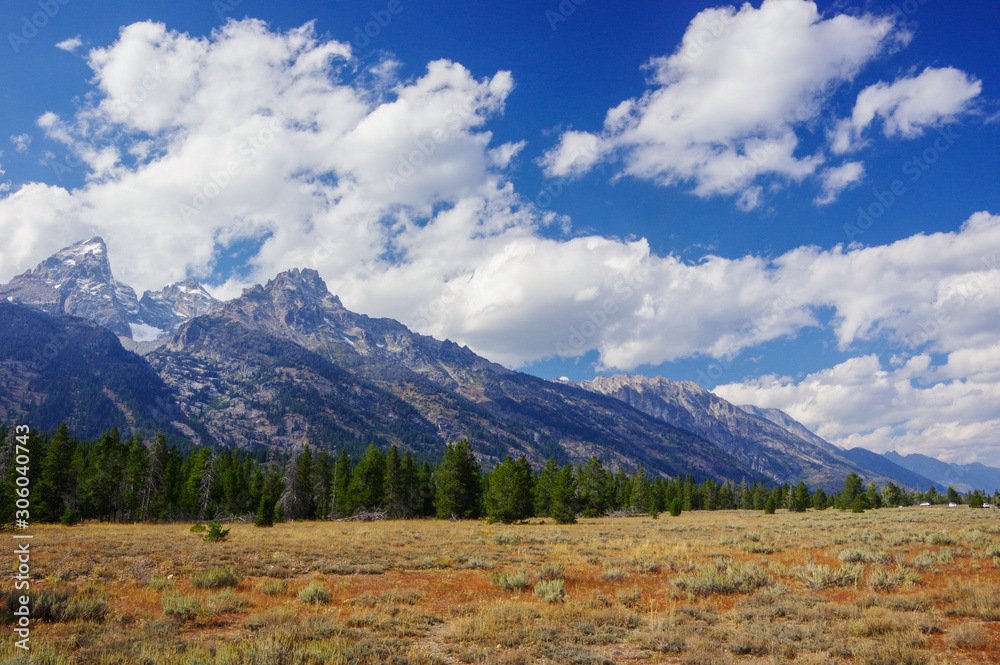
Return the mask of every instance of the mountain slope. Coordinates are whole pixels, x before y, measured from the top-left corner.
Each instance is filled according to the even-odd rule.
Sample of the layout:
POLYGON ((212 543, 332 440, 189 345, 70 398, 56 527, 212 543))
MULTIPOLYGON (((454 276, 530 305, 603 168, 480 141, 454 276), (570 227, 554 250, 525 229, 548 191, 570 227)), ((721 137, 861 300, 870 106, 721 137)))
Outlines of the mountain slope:
POLYGON ((1000 489, 1000 469, 990 467, 977 463, 962 465, 943 462, 931 457, 914 453, 904 456, 894 451, 884 453, 885 458, 896 464, 933 480, 941 486, 953 486, 960 491, 971 491, 975 489, 981 489, 991 493, 1000 489))
POLYGON ((641 376, 616 375, 609 377, 599 377, 581 384, 585 389, 612 396, 643 412, 709 440, 744 464, 764 474, 773 482, 796 482, 802 479, 808 486, 834 490, 841 488, 845 476, 853 471, 872 481, 884 483, 888 480, 844 458, 839 449, 813 435, 808 440, 767 419, 760 418, 726 401, 692 382, 676 382, 662 377, 652 378, 641 376))
POLYGON ((843 456, 861 466, 892 479, 898 483, 913 489, 919 489, 925 491, 933 485, 939 490, 947 490, 946 486, 898 464, 887 457, 863 448, 856 447, 842 452, 843 456))
POLYGON ((160 428, 199 440, 202 429, 185 418, 176 404, 174 395, 156 373, 140 358, 125 350, 111 331, 77 317, 48 315, 26 306, 0 301, 0 420, 20 419, 38 429, 54 429, 65 420, 76 435, 85 438, 95 438, 111 427, 151 434, 160 428))
POLYGON ((407 448, 442 444, 466 436, 489 464, 508 454, 524 454, 537 466, 550 457, 579 463, 594 454, 613 467, 633 468, 640 463, 654 473, 676 474, 691 472, 702 478, 764 479, 713 444, 641 413, 613 399, 505 369, 453 343, 415 334, 394 320, 370 318, 347 310, 314 270, 290 270, 248 290, 213 315, 200 317, 182 326, 166 346, 146 356, 168 383, 178 389, 187 415, 203 420, 216 437, 237 445, 298 445, 306 440, 323 447, 365 432, 407 448))

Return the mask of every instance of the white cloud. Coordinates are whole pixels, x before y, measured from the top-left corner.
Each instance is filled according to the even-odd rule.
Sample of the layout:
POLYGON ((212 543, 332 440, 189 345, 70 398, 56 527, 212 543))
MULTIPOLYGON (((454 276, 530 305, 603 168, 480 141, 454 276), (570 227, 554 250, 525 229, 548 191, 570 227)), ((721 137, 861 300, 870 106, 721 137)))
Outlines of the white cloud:
POLYGON ((851 118, 839 122, 830 141, 835 153, 842 153, 859 148, 863 143, 861 139, 864 131, 879 117, 883 122, 883 132, 886 137, 902 136, 909 139, 921 135, 926 127, 945 122, 953 122, 958 115, 969 110, 971 102, 981 93, 982 85, 979 80, 955 68, 938 68, 928 67, 920 75, 900 78, 891 84, 882 82, 868 87, 859 94, 851 118))
POLYGON ((79 34, 77 36, 66 39, 56 44, 56 48, 69 52, 75 52, 83 43, 79 34))
POLYGON ((865 172, 863 162, 847 162, 839 166, 826 169, 821 173, 822 192, 815 202, 820 205, 825 205, 831 203, 846 189, 859 182, 864 176, 865 172))
POLYGON ((18 153, 26 153, 32 140, 29 134, 20 134, 18 135, 12 135, 10 139, 18 153))
POLYGON ((889 45, 908 38, 889 19, 870 15, 822 17, 813 3, 803 0, 765 0, 758 9, 747 3, 738 10, 732 7, 703 10, 692 20, 676 53, 649 61, 652 88, 639 98, 626 100, 608 112, 602 133, 566 132, 542 161, 549 176, 577 176, 614 153, 624 160, 623 173, 667 186, 691 182, 698 196, 737 195, 741 209, 754 209, 760 202, 762 177, 775 176, 784 181, 799 181, 814 174, 824 160, 822 154, 801 155, 796 129, 821 116, 824 102, 839 84, 853 79, 861 67, 889 45))
POLYGON ((719 386, 713 391, 727 400, 783 410, 829 441, 846 448, 860 446, 879 452, 896 450, 903 454, 918 453, 964 463, 978 461, 996 465, 1000 460, 1000 418, 996 407, 1000 402, 1000 383, 997 370, 1000 365, 1000 348, 996 345, 987 349, 952 354, 944 367, 931 368, 928 356, 916 356, 900 369, 885 369, 874 354, 852 358, 832 368, 811 374, 799 380, 771 375, 748 381, 719 386), (961 378, 948 378, 957 368, 952 365, 957 356, 975 357, 992 367, 992 375, 984 376, 975 370, 961 378))
MULTIPOLYGON (((420 332, 466 344, 487 357, 515 367, 558 354, 573 357, 597 349, 602 366, 625 369, 698 355, 726 357, 819 324, 817 310, 833 311, 832 332, 843 350, 863 340, 886 339, 901 355, 950 354, 947 368, 909 366, 910 377, 935 372, 942 385, 963 385, 973 367, 996 367, 1000 218, 984 213, 973 216, 957 232, 915 236, 889 245, 866 248, 800 248, 773 259, 707 257, 696 263, 652 253, 646 240, 556 236, 551 230, 567 221, 533 206, 515 191, 505 172, 524 142, 494 143, 488 119, 502 112, 515 83, 507 71, 479 77, 455 62, 435 61, 418 77, 402 81, 382 62, 375 77, 359 72, 347 46, 317 38, 310 25, 278 33, 253 20, 228 23, 207 38, 195 38, 150 22, 126 26, 115 44, 89 52, 97 89, 72 119, 46 113, 37 121, 48 139, 62 143, 79 159, 86 183, 77 190, 33 182, 0 199, 0 282, 28 268, 68 243, 97 233, 106 238, 118 276, 142 291, 187 277, 210 278, 228 245, 258 243, 245 274, 218 285, 217 295, 237 296, 241 287, 292 267, 316 267, 350 309, 400 319, 420 332)), ((716 114, 711 123, 685 111, 686 135, 702 142, 679 142, 686 157, 704 150, 710 141, 728 141, 733 164, 759 153, 769 157, 755 168, 800 178, 818 169, 819 159, 793 156, 797 145, 783 113, 865 60, 854 52, 816 75, 815 61, 790 75, 800 83, 789 87, 762 79, 765 100, 748 103, 765 130, 758 135, 711 105, 698 107, 716 114)), ((783 31, 775 31, 772 12, 783 3, 770 0, 759 10, 730 11, 726 30, 691 63, 657 63, 657 77, 694 65, 713 71, 743 50, 716 46, 756 21, 776 40, 786 33, 841 49, 833 35, 871 53, 887 38, 889 26, 872 18, 819 19, 794 2, 783 31)), ((608 114, 609 138, 638 137, 672 84, 664 78, 657 92, 608 114)), ((605 151, 605 136, 566 134, 562 143, 593 147, 552 157, 546 166, 571 174, 605 151)), ((729 176, 725 156, 692 165, 697 191, 711 191, 729 176)), ((829 194, 860 178, 852 162, 823 172, 829 194)), ((751 179, 731 188, 747 209, 759 204, 763 191, 751 179)), ((958 399, 971 405, 977 394, 953 388, 958 399)), ((985 372, 975 380, 989 387, 998 380, 985 372)), ((900 367, 887 372, 901 382, 900 367)))

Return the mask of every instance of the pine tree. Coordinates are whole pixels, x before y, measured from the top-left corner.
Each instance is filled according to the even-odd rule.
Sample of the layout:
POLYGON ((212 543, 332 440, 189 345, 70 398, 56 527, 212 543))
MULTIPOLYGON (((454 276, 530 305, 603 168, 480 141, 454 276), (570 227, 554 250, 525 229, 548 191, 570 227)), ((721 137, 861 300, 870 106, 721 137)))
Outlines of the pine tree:
POLYGON ((550 513, 552 502, 552 492, 554 483, 559 471, 558 461, 554 458, 549 458, 541 472, 535 485, 534 510, 534 514, 547 517, 550 513))
POLYGON ((353 472, 349 489, 349 493, 356 507, 365 510, 372 510, 381 508, 385 498, 385 474, 386 462, 383 453, 372 442, 369 446, 353 472))
POLYGON ((161 430, 154 436, 149 456, 149 467, 147 479, 147 484, 144 494, 144 500, 140 510, 140 519, 162 519, 167 500, 166 481, 168 458, 168 451, 165 438, 161 430))
POLYGON ((567 465, 560 470, 553 483, 552 490, 552 502, 550 507, 549 514, 558 524, 570 524, 576 522, 577 506, 577 483, 572 465, 567 465))
POLYGON ((813 497, 813 505, 814 509, 820 511, 825 510, 828 506, 828 496, 822 488, 818 488, 813 497))
POLYGON ((841 499, 842 503, 841 508, 851 508, 855 499, 863 490, 863 482, 858 474, 851 472, 846 476, 841 494, 841 499))
POLYGON ((37 493, 39 505, 37 510, 42 521, 57 522, 68 507, 75 508, 77 503, 77 481, 78 473, 74 466, 74 460, 77 449, 77 443, 70 435, 67 425, 64 421, 53 436, 42 464, 37 493))
POLYGON ((145 493, 148 485, 149 465, 149 457, 147 449, 139 434, 135 434, 127 443, 124 451, 125 461, 125 467, 121 491, 123 496, 124 519, 128 521, 135 521, 141 518, 141 509, 145 499, 145 493))
POLYGON ((85 495, 87 514, 103 521, 120 519, 120 510, 121 500, 120 489, 123 471, 123 453, 118 430, 114 428, 103 434, 87 457, 87 466, 84 479, 85 495))
POLYGON ((508 455, 504 461, 493 470, 489 477, 488 486, 484 498, 485 512, 490 523, 501 522, 508 524, 525 520, 533 515, 533 476, 530 466, 524 455, 514 462, 508 455))
POLYGON ((263 495, 259 501, 254 521, 254 525, 260 527, 269 527, 273 526, 274 522, 275 503, 269 495, 263 495))
POLYGON ((439 518, 473 519, 479 517, 480 492, 480 467, 467 440, 463 439, 454 445, 448 444, 444 452, 444 457, 438 468, 435 480, 437 514, 439 518))
POLYGON ((795 512, 805 512, 813 503, 813 498, 804 482, 800 481, 794 491, 792 503, 792 510, 795 512))
POLYGON ((351 461, 346 451, 342 450, 334 465, 330 502, 332 514, 343 517, 352 514, 354 510, 354 504, 350 495, 351 469, 351 461))

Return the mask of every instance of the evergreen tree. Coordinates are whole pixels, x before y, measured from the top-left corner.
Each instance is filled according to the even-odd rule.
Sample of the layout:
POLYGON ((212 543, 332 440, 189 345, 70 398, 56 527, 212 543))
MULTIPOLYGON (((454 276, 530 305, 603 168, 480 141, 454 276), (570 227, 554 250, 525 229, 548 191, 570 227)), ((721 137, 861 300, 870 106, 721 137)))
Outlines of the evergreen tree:
POLYGON ((352 514, 354 510, 354 503, 350 494, 351 470, 351 461, 346 451, 342 450, 334 465, 330 502, 332 514, 343 517, 352 514))
POLYGON ((437 517, 441 518, 474 519, 479 516, 480 497, 481 491, 480 480, 480 467, 467 440, 463 439, 456 444, 447 444, 443 459, 437 470, 435 481, 437 517))
POLYGON ((631 478, 631 494, 629 507, 638 512, 648 512, 653 501, 652 488, 649 480, 643 467, 639 466, 633 474, 631 478))
POLYGON ((957 491, 953 486, 949 486, 946 497, 946 501, 950 503, 954 503, 958 504, 961 503, 961 498, 957 491))
POLYGON ((813 503, 813 498, 804 482, 800 481, 795 489, 792 504, 792 510, 795 512, 805 512, 813 503))
POLYGON ((863 492, 863 482, 860 476, 856 472, 851 472, 845 478, 841 495, 841 499, 842 503, 841 508, 849 508, 853 506, 854 499, 863 492))
POLYGON ((611 474, 604 468, 603 464, 599 458, 592 456, 581 468, 579 475, 579 497, 582 514, 586 517, 597 517, 605 514, 608 508, 611 479, 611 474))
POLYGON ((353 471, 349 488, 349 493, 356 508, 364 510, 372 510, 381 508, 385 499, 385 482, 386 460, 384 454, 372 442, 353 471))
POLYGON ((882 499, 877 486, 873 481, 867 486, 866 495, 868 507, 875 509, 883 507, 882 499))
POLYGON ((417 503, 419 507, 418 512, 420 516, 427 517, 432 517, 436 515, 436 490, 435 471, 430 462, 424 461, 419 470, 418 479, 417 503))
POLYGON ((260 527, 270 527, 274 525, 275 509, 276 505, 269 495, 263 495, 259 501, 254 521, 254 525, 260 527))
POLYGON ((815 510, 820 511, 825 510, 828 506, 828 496, 822 488, 818 488, 813 496, 813 506, 815 510))
POLYGON ((128 521, 135 521, 141 519, 141 511, 146 498, 145 494, 148 486, 149 464, 149 457, 147 449, 139 434, 135 434, 127 443, 124 451, 125 465, 121 489, 124 513, 124 519, 128 521))
POLYGON ((549 458, 541 472, 535 485, 534 510, 534 514, 542 516, 549 516, 552 504, 552 493, 554 484, 559 471, 558 461, 554 458, 549 458))
POLYGON ((527 459, 522 455, 516 462, 508 457, 490 473, 488 484, 484 498, 485 513, 490 523, 501 522, 508 524, 525 520, 533 515, 533 475, 527 459))
POLYGON ((552 490, 552 502, 550 507, 549 514, 558 524, 570 524, 576 522, 577 506, 577 483, 572 465, 566 465, 560 470, 553 483, 552 490))
POLYGON ((385 501, 387 516, 394 519, 411 517, 414 513, 412 506, 414 502, 412 496, 414 489, 415 479, 408 477, 408 472, 404 462, 409 456, 400 459, 398 449, 394 444, 386 458, 385 487, 386 497, 385 501))
POLYGON ((670 505, 670 514, 674 517, 678 517, 682 512, 682 501, 680 497, 676 495, 673 499, 670 505))
POLYGON ((886 507, 894 507, 903 505, 903 494, 899 487, 890 481, 885 488, 884 496, 884 500, 886 507))
POLYGON ((73 467, 77 449, 77 442, 70 435, 67 425, 63 421, 53 436, 42 464, 39 480, 38 489, 35 493, 38 506, 35 511, 41 521, 52 522, 58 521, 67 508, 76 508, 78 470, 73 467))
POLYGON ((146 489, 143 494, 144 500, 140 510, 141 519, 162 519, 166 508, 167 498, 167 475, 168 451, 165 438, 161 430, 154 436, 149 456, 149 466, 146 489))
POLYGON ((123 452, 117 427, 103 434, 96 443, 87 458, 87 466, 84 478, 86 514, 104 521, 113 521, 120 518, 120 510, 121 500, 120 489, 123 471, 123 452))

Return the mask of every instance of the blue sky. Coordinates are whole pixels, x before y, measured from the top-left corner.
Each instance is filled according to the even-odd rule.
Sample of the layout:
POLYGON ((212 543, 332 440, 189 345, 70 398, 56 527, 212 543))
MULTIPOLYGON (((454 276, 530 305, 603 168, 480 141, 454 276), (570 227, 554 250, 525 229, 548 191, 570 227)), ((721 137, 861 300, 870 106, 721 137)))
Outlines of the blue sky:
POLYGON ((290 267, 315 266, 349 309, 399 319, 420 332, 453 339, 496 361, 548 378, 631 372, 696 381, 731 400, 782 408, 834 443, 1000 464, 1000 187, 1000 58, 994 33, 1000 9, 995 2, 819 2, 772 0, 732 6, 692 2, 288 2, 10 1, 0 7, 0 282, 28 268, 63 246, 97 233, 106 238, 116 274, 140 292, 194 275, 221 298, 290 267))

